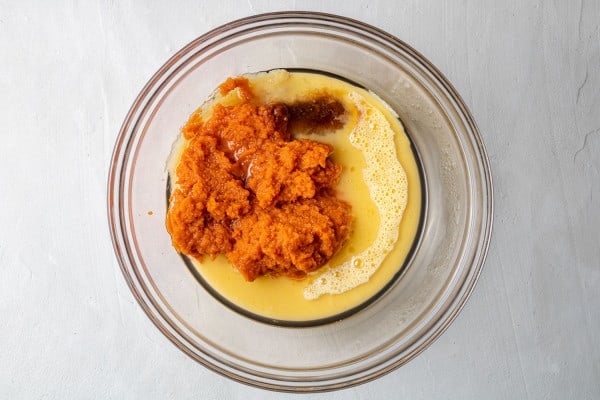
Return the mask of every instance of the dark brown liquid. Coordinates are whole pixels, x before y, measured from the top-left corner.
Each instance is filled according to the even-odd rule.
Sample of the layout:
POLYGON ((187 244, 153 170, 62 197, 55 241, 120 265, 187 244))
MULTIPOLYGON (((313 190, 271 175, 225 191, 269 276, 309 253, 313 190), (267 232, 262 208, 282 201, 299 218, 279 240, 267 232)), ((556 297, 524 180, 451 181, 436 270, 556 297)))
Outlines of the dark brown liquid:
POLYGON ((343 125, 341 118, 345 111, 344 106, 336 99, 330 96, 322 95, 311 100, 288 104, 284 104, 280 103, 273 105, 272 112, 275 118, 277 130, 281 132, 285 132, 289 131, 307 133, 320 133, 341 128, 343 125))

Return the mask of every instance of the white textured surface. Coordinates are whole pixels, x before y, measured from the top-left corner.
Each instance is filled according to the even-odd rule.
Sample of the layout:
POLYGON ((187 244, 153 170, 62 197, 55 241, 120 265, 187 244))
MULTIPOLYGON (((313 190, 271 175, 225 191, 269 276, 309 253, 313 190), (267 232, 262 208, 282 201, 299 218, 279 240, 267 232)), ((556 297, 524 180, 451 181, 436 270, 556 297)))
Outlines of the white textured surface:
POLYGON ((54 399, 77 398, 271 399, 294 396, 271 393, 234 383, 201 367, 168 342, 145 316, 126 286, 113 253, 106 221, 106 179, 113 144, 126 111, 143 85, 167 58, 194 38, 230 20, 256 13, 287 9, 325 11, 353 17, 387 30, 415 47, 440 68, 461 93, 477 121, 489 153, 495 185, 495 226, 488 259, 477 287, 462 313, 439 340, 413 361, 377 381, 333 394, 313 396, 346 399, 429 398, 463 399, 600 399, 600 100, 600 1, 401 1, 338 2, 335 8, 322 1, 249 1, 185 1, 176 6, 166 2, 0 2, 0 180, 4 187, 0 196, 0 399, 54 399))

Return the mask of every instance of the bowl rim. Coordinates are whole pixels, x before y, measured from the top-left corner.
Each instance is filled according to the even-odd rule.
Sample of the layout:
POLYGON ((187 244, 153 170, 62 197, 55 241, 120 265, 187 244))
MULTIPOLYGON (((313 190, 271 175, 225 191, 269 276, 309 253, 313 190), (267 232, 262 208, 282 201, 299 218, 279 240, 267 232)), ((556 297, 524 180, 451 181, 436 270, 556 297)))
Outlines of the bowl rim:
POLYGON ((188 43, 168 59, 152 76, 137 95, 119 130, 110 162, 107 185, 107 209, 109 229, 115 254, 125 280, 136 300, 153 323, 175 346, 207 368, 223 376, 251 386, 283 392, 322 392, 351 387, 371 381, 392 371, 419 355, 444 333, 463 308, 477 283, 487 256, 492 235, 494 202, 492 178, 488 156, 475 120, 459 93, 439 69, 410 45, 383 30, 358 20, 329 13, 306 11, 279 11, 254 15, 234 20, 212 29, 188 43), (252 379, 247 370, 234 373, 220 365, 189 350, 182 342, 181 338, 186 336, 165 317, 149 295, 136 284, 135 280, 140 280, 140 276, 129 263, 129 253, 131 246, 123 236, 126 223, 124 213, 120 206, 120 192, 125 185, 123 177, 133 139, 130 135, 137 123, 141 107, 148 101, 148 95, 165 83, 165 75, 176 63, 193 49, 202 49, 203 45, 224 34, 251 24, 267 23, 274 20, 319 23, 330 27, 334 24, 350 29, 351 33, 362 32, 388 46, 406 53, 430 73, 435 80, 449 95, 472 135, 470 138, 474 144, 482 180, 483 205, 485 217, 481 221, 480 239, 470 262, 471 273, 456 297, 451 301, 446 313, 442 313, 438 320, 434 322, 428 336, 406 355, 366 374, 340 382, 333 379, 326 382, 316 381, 310 386, 295 386, 293 381, 271 381, 252 379), (157 310, 152 311, 150 305, 157 310))

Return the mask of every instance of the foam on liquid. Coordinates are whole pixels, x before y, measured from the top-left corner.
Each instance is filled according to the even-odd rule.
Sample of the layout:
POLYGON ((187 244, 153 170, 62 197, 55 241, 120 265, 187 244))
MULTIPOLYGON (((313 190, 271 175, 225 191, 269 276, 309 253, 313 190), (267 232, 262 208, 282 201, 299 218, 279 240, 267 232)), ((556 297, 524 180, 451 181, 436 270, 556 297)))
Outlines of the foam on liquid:
POLYGON ((406 206, 408 194, 408 184, 406 174, 398 159, 394 138, 395 134, 382 112, 372 107, 368 107, 365 99, 356 92, 350 92, 349 97, 359 111, 359 120, 349 136, 350 143, 362 152, 365 158, 366 166, 363 170, 363 178, 369 190, 370 195, 380 214, 380 223, 376 238, 371 246, 340 265, 328 269, 318 275, 304 290, 304 297, 309 300, 315 299, 324 294, 340 294, 367 282, 379 267, 398 240, 399 226, 406 206))

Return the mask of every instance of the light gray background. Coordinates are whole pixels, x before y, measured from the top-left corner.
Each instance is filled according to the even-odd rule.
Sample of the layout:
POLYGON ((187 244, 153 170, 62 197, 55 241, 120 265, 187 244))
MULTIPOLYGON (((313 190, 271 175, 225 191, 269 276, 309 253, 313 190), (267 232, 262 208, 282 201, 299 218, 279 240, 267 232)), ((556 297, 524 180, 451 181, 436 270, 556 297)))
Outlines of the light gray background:
POLYGON ((600 66, 600 1, 360 1, 339 1, 335 8, 324 1, 218 1, 164 2, 130 1, 66 2, 0 2, 0 357, 0 399, 170 398, 179 399, 216 398, 273 399, 294 396, 267 392, 234 383, 201 367, 173 346, 149 321, 126 286, 113 253, 106 218, 106 179, 113 145, 127 110, 146 81, 171 55, 194 38, 230 20, 262 12, 289 9, 325 11, 356 18, 384 29, 412 45, 438 66, 461 93, 479 125, 490 159, 495 187, 495 224, 488 259, 475 291, 457 320, 429 349, 408 364, 375 382, 314 398, 376 399, 596 399, 600 398, 600 66))

